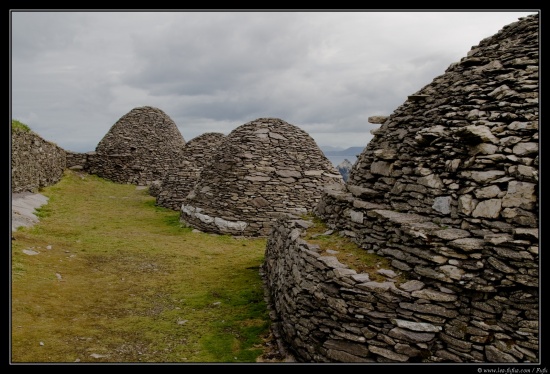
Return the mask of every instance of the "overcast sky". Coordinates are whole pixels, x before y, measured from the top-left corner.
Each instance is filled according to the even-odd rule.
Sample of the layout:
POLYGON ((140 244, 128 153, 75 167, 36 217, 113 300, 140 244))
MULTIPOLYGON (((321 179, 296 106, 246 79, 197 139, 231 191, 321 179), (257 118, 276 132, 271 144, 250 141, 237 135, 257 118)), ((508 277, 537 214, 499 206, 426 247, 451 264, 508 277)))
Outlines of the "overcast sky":
POLYGON ((368 123, 368 116, 389 115, 411 95, 445 72, 449 65, 458 61, 483 39, 494 35, 504 26, 538 10, 509 11, 356 11, 218 12, 176 11, 162 12, 140 11, 11 11, 11 116, 29 126, 37 134, 67 150, 79 152, 93 151, 101 139, 120 118, 136 107, 151 106, 161 109, 175 122, 186 141, 207 132, 220 132, 226 134, 241 125, 260 117, 277 117, 308 132, 320 146, 348 147, 357 146, 365 147, 372 137, 370 130, 379 126, 368 123))

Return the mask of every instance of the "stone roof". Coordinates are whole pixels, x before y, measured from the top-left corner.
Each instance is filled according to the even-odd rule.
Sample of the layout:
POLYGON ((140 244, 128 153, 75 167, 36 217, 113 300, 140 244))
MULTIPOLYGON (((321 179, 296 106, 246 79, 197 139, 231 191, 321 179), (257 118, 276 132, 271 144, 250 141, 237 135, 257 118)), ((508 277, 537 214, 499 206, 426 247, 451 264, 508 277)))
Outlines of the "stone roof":
POLYGON ((182 150, 182 158, 194 163, 201 168, 207 164, 211 157, 225 137, 224 133, 212 132, 206 132, 188 141, 182 150))
POLYGON ((204 231, 237 235, 256 236, 267 236, 274 221, 283 214, 302 214, 312 210, 320 197, 324 186, 331 184, 343 184, 342 177, 323 153, 310 135, 298 127, 277 118, 260 118, 240 126, 234 130, 222 141, 208 164, 202 170, 198 181, 191 192, 184 200, 181 213, 181 221, 204 231))
POLYGON ((91 171, 104 178, 120 183, 147 185, 156 180, 161 180, 174 163, 180 159, 179 154, 186 143, 174 121, 160 109, 148 106, 133 109, 118 120, 98 144, 90 167, 91 171))

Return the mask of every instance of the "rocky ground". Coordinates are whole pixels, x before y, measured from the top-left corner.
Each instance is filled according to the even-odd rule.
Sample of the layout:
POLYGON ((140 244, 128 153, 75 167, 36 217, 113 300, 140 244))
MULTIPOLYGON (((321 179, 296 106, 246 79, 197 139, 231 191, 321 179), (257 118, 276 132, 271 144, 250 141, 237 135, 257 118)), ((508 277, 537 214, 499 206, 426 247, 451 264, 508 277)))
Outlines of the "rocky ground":
POLYGON ((11 206, 11 222, 12 232, 17 230, 20 226, 30 227, 38 222, 38 218, 35 214, 35 210, 41 206, 47 203, 48 199, 47 197, 41 194, 28 192, 24 192, 20 193, 12 193, 11 206))

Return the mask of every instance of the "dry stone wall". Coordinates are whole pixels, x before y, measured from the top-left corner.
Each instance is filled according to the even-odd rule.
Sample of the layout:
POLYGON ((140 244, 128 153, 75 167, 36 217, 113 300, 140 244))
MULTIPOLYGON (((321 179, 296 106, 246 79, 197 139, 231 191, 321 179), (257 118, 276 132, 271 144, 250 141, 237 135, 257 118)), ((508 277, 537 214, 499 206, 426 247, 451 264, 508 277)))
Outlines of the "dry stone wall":
POLYGON ((51 142, 45 140, 37 134, 31 131, 23 131, 12 128, 11 141, 11 193, 30 192, 38 192, 41 188, 53 185, 61 179, 66 166, 66 153, 62 148, 51 142))
POLYGON ((285 214, 301 214, 312 211, 321 196, 323 186, 334 184, 343 185, 342 177, 309 135, 298 127, 276 118, 259 118, 236 128, 222 141, 207 165, 202 170, 198 181, 191 192, 185 198, 182 205, 180 219, 183 223, 208 232, 236 235, 257 236, 267 236, 276 219, 285 214))
POLYGON ((315 211, 330 227, 351 238, 362 248, 391 260, 392 272, 405 272, 415 285, 374 284, 341 267, 300 240, 300 232, 289 223, 281 223, 273 230, 266 252, 265 276, 268 282, 275 313, 287 342, 297 353, 298 359, 306 361, 333 361, 362 360, 409 362, 416 360, 434 362, 539 362, 539 132, 539 67, 538 14, 506 26, 495 35, 483 40, 463 58, 415 94, 386 118, 352 168, 347 186, 326 188, 315 211))
POLYGON ((86 168, 88 172, 118 183, 125 183, 141 185, 149 185, 156 180, 162 180, 167 172, 180 160, 180 153, 186 142, 172 119, 160 109, 146 106, 132 109, 129 113, 120 118, 98 144, 94 153, 89 153, 86 168))
POLYGON ((90 154, 94 154, 96 152, 80 153, 81 152, 66 151, 66 168, 68 169, 82 171, 86 171, 88 167, 88 158, 90 154))
POLYGON ((196 137, 185 144, 180 155, 182 161, 173 169, 168 171, 163 180, 158 183, 153 183, 150 187, 150 194, 156 197, 156 203, 160 206, 179 211, 181 207, 183 200, 192 189, 197 182, 202 169, 208 162, 214 152, 225 137, 222 133, 209 132, 196 137))
MULTIPOLYGON (((330 251, 321 251, 318 245, 309 243, 302 238, 306 229, 312 224, 308 221, 282 219, 273 226, 273 233, 269 236, 262 271, 275 334, 298 362, 342 362, 353 363, 376 362, 416 363, 420 362, 493 363, 539 363, 538 320, 538 290, 534 288, 509 288, 490 293, 465 289, 459 283, 408 274, 411 278, 401 283, 394 280, 402 271, 397 268, 382 268, 377 272, 386 276, 385 281, 373 281, 368 273, 358 273, 339 261, 330 251)), ((384 219, 379 220, 378 225, 386 226, 384 219)), ((416 258, 424 264, 430 260, 416 258)))

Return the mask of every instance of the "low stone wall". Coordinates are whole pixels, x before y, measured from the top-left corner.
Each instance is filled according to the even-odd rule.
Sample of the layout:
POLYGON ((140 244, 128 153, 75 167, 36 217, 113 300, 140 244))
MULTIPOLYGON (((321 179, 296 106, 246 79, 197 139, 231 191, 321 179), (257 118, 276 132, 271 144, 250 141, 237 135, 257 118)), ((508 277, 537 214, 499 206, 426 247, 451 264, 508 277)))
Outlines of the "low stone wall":
MULTIPOLYGON (((384 270, 388 280, 381 282, 371 281, 368 274, 359 274, 330 255, 302 238, 310 223, 302 220, 281 219, 273 227, 267 243, 265 261, 261 270, 270 307, 274 330, 299 362, 474 362, 485 363, 538 362, 539 296, 537 287, 509 287, 488 292, 465 288, 461 282, 454 279, 454 273, 442 271, 439 278, 423 274, 423 263, 437 261, 437 257, 423 256, 423 248, 416 249, 409 240, 416 230, 423 230, 421 221, 407 226, 406 217, 381 210, 370 217, 376 225, 392 233, 385 239, 394 243, 394 247, 407 247, 418 255, 418 266, 407 271, 397 268, 384 270), (404 272, 409 280, 400 285, 391 280, 398 271, 404 272), (391 227, 399 221, 405 228, 391 227)), ((445 236, 443 228, 437 229, 428 224, 429 228, 445 236)), ((468 267, 477 267, 472 260, 468 267)), ((407 251, 401 251, 404 257, 408 256, 407 251)))
POLYGON ((11 193, 30 192, 36 192, 41 188, 55 184, 60 180, 66 167, 66 153, 63 149, 51 142, 45 140, 35 133, 31 131, 22 131, 16 130, 12 130, 11 159, 11 193))
POLYGON ((70 151, 66 151, 66 168, 73 170, 80 170, 84 171, 88 170, 88 158, 92 156, 96 152, 82 153, 70 151))
POLYGON ((67 168, 73 170, 78 170, 110 180, 116 183, 127 184, 147 185, 152 183, 151 181, 158 177, 159 172, 165 172, 166 168, 161 165, 154 169, 143 167, 133 154, 117 154, 115 153, 107 155, 93 151, 85 153, 80 153, 67 151, 67 168))
POLYGON ((119 153, 105 154, 96 152, 92 155, 88 155, 87 165, 86 169, 88 173, 96 175, 102 178, 107 179, 116 183, 126 184, 147 185, 153 181, 159 179, 159 175, 163 174, 160 167, 150 168, 142 165, 142 161, 132 154, 126 153, 119 153))

